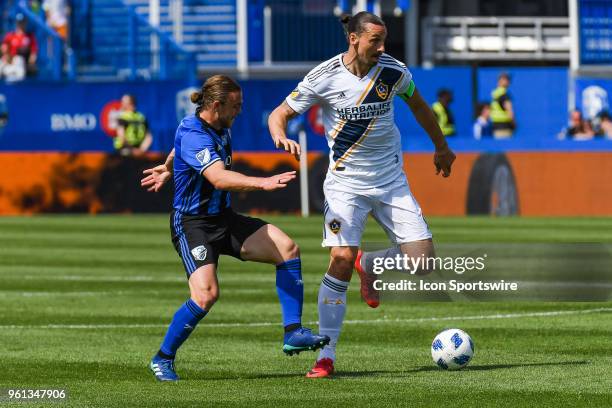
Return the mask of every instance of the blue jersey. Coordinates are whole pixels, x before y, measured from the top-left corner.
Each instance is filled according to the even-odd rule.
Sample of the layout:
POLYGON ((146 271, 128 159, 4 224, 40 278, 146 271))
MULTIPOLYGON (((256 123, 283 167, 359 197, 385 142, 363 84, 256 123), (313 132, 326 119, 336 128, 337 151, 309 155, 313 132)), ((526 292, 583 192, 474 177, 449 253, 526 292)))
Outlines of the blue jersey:
POLYGON ((230 207, 230 192, 218 190, 202 175, 203 171, 217 161, 224 163, 227 170, 231 169, 232 160, 231 153, 231 137, 229 128, 219 132, 212 128, 196 113, 185 117, 181 122, 176 132, 175 138, 174 179, 175 189, 173 206, 176 211, 190 215, 215 215, 230 207))

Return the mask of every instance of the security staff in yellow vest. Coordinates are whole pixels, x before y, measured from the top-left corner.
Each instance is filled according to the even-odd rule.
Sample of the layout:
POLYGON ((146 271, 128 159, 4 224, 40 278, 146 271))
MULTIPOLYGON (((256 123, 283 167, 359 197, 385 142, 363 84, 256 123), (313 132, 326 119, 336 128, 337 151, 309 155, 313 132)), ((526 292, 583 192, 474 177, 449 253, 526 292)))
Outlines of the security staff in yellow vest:
POLYGON ((499 75, 498 80, 497 87, 492 91, 491 96, 492 100, 490 105, 491 111, 490 115, 493 128, 493 136, 497 139, 504 139, 512 137, 514 130, 516 126, 513 108, 508 88, 510 84, 510 78, 509 74, 504 72, 499 75))
POLYGON ((144 115, 136 110, 136 100, 133 95, 125 94, 121 100, 121 112, 118 119, 117 135, 114 140, 114 148, 123 155, 139 155, 147 151, 150 147, 152 142, 152 138, 147 121, 144 115))
POLYGON ((447 89, 440 89, 437 94, 438 100, 432 104, 432 109, 437 120, 439 126, 445 136, 451 136, 455 135, 455 127, 454 118, 449 108, 449 106, 453 99, 453 96, 451 91, 447 89))

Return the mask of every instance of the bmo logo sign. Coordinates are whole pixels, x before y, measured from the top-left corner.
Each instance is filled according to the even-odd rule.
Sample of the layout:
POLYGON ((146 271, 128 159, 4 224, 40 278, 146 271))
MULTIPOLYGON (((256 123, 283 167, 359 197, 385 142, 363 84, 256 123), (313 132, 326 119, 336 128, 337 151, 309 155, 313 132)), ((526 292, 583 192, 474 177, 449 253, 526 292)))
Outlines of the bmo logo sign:
POLYGON ((97 120, 95 115, 91 113, 63 114, 51 114, 51 129, 53 132, 70 131, 93 131, 97 125, 97 120))

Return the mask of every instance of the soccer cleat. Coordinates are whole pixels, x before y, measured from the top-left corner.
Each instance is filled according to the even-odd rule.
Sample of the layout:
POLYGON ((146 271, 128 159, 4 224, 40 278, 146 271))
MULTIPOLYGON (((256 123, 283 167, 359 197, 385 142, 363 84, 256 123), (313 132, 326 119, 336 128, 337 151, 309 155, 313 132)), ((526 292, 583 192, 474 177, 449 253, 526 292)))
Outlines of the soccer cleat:
POLYGON ((175 371, 174 364, 174 360, 164 359, 156 355, 157 356, 153 357, 150 363, 150 369, 154 374, 157 380, 164 382, 169 382, 178 381, 179 378, 175 371))
POLYGON ((321 378, 328 377, 333 374, 334 370, 334 361, 329 358, 324 358, 317 361, 314 366, 306 375, 307 378, 321 378))
POLYGON ((329 336, 323 335, 313 334, 310 329, 301 327, 293 331, 286 333, 284 339, 283 352, 290 356, 294 354, 298 354, 302 351, 310 350, 314 351, 325 346, 325 345, 329 344, 330 340, 329 336))
POLYGON ((377 290, 373 287, 373 284, 376 279, 375 275, 371 274, 364 270, 361 264, 361 260, 363 255, 363 251, 359 250, 355 262, 354 266, 358 273, 360 278, 361 283, 360 288, 361 297, 371 308, 375 308, 379 306, 379 294, 377 290))

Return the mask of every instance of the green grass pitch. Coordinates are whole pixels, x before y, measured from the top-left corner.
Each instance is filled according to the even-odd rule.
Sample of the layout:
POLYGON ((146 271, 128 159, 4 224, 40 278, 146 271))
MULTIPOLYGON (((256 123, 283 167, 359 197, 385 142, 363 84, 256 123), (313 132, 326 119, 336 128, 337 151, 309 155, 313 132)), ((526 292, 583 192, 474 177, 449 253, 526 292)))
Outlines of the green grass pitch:
MULTIPOLYGON (((90 407, 162 406, 167 407, 217 406, 332 407, 348 406, 503 407, 532 406, 612 407, 612 302, 519 302, 385 303, 373 311, 359 299, 358 278, 350 286, 347 317, 338 348, 337 374, 333 379, 311 380, 303 377, 314 361, 314 352, 287 358, 281 351, 280 310, 275 291, 273 266, 222 259, 220 266, 221 299, 178 353, 177 369, 183 380, 176 384, 158 384, 146 367, 151 356, 155 353, 174 311, 189 295, 182 267, 169 239, 169 224, 167 215, 123 216, 0 217, 0 388, 66 388, 69 393, 68 401, 35 405, 90 407), (439 371, 431 361, 430 342, 441 329, 454 326, 466 330, 475 340, 476 355, 467 369, 457 372, 439 371)), ((541 219, 537 218, 430 218, 430 225, 438 242, 612 242, 612 218, 541 219)), ((327 251, 320 247, 321 218, 263 217, 286 230, 301 246, 304 269, 305 294, 304 321, 316 321, 316 293, 328 261, 327 251)), ((366 234, 368 240, 385 240, 382 230, 371 223, 366 234)))

